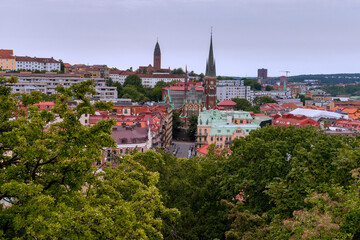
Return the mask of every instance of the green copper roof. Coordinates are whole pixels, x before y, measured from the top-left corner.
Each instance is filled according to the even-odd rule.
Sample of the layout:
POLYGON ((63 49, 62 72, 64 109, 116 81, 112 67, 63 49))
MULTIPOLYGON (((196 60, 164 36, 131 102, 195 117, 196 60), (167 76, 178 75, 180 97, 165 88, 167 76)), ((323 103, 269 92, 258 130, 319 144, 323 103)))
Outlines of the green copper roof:
MULTIPOLYGON (((232 135, 236 129, 242 129, 247 135, 252 130, 256 129, 261 127, 259 125, 261 121, 260 117, 256 117, 257 121, 256 123, 238 125, 233 123, 233 119, 249 119, 254 120, 249 112, 241 111, 229 111, 209 110, 206 111, 200 112, 198 119, 198 126, 211 126, 210 135, 232 135)), ((267 117, 261 117, 265 119, 262 120, 262 121, 270 119, 267 117)))

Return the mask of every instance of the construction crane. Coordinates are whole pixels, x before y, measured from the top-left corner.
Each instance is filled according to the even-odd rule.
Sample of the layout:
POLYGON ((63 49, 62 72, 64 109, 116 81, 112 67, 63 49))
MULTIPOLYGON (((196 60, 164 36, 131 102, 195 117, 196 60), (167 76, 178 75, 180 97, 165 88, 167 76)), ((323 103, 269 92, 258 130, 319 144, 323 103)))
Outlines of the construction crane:
POLYGON ((288 77, 288 74, 291 72, 287 70, 284 71, 279 71, 281 72, 285 72, 286 73, 286 77, 288 77))

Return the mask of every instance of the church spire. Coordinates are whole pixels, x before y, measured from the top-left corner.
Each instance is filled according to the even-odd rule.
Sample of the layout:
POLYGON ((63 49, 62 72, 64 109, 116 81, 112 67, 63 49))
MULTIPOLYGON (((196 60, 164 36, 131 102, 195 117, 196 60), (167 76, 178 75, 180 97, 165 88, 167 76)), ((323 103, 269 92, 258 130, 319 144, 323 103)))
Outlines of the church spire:
POLYGON ((207 60, 206 68, 206 72, 205 76, 212 77, 216 77, 216 71, 215 62, 213 54, 212 34, 212 29, 211 32, 211 36, 210 43, 209 56, 207 60))
POLYGON ((154 51, 154 67, 155 71, 157 71, 161 69, 161 54, 160 47, 158 42, 157 40, 156 45, 154 51))

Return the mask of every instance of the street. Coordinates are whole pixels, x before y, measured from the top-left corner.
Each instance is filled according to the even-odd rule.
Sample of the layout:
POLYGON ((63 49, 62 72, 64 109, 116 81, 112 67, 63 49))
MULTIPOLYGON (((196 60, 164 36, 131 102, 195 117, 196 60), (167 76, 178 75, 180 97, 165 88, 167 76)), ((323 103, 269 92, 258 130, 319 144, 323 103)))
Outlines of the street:
POLYGON ((183 158, 190 158, 194 156, 195 154, 195 143, 193 142, 187 142, 177 141, 173 141, 174 144, 171 146, 170 150, 173 154, 174 150, 176 153, 176 157, 183 158), (189 152, 190 148, 193 151, 189 152))

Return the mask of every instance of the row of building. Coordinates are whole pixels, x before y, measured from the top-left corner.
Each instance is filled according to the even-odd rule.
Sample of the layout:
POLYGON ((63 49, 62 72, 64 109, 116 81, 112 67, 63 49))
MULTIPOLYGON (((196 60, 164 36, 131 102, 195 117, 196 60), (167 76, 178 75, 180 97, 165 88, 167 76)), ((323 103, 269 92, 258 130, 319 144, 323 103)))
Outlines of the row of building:
POLYGON ((56 60, 53 58, 42 58, 23 56, 14 56, 13 54, 13 50, 6 50, 0 49, 0 68, 5 71, 9 70, 12 71, 25 70, 34 71, 38 70, 39 71, 60 71, 61 69, 61 65, 60 61, 56 60))

